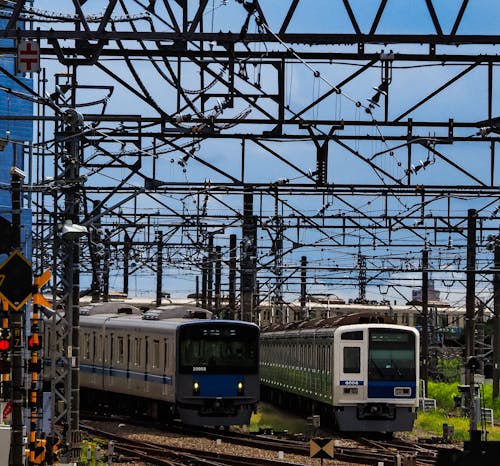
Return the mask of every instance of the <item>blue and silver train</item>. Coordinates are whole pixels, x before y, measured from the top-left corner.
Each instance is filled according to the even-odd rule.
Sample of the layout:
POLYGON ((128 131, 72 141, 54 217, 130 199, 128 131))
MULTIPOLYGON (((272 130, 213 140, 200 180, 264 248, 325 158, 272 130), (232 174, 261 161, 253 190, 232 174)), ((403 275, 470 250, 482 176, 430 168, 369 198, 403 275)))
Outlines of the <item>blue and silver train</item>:
POLYGON ((97 409, 99 404, 130 413, 136 413, 163 420, 178 418, 184 423, 192 425, 224 426, 249 424, 251 415, 256 410, 259 399, 259 327, 247 322, 211 319, 211 313, 196 307, 184 306, 166 306, 143 312, 136 308, 118 305, 111 313, 109 305, 83 307, 80 319, 80 379, 82 408, 97 409))
POLYGON ((385 323, 386 318, 365 314, 358 314, 349 316, 290 324, 285 328, 277 326, 264 329, 261 334, 261 381, 264 399, 285 407, 299 407, 306 413, 320 414, 321 424, 335 426, 339 431, 391 432, 412 430, 418 405, 419 357, 419 332, 411 327, 385 323))

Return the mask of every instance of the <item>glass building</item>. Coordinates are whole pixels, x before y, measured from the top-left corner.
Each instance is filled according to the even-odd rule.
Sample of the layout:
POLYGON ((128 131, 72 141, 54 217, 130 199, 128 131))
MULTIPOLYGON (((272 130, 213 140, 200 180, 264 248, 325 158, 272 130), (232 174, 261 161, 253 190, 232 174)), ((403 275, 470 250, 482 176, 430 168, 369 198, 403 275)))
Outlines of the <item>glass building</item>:
MULTIPOLYGON (((11 222, 12 218, 12 200, 10 186, 11 180, 10 169, 15 166, 27 174, 24 184, 29 183, 29 162, 31 154, 31 145, 33 138, 33 121, 26 119, 17 120, 12 117, 18 116, 33 116, 33 104, 31 100, 20 97, 16 93, 27 95, 26 90, 8 74, 14 75, 17 79, 28 87, 33 88, 33 80, 23 74, 18 74, 16 70, 16 55, 11 53, 0 53, 0 216, 11 222)), ((31 261, 31 243, 32 217, 29 205, 29 192, 21 196, 22 203, 21 226, 21 252, 31 261)), ((0 39, 0 47, 3 49, 16 47, 15 40, 0 39)), ((0 29, 4 29, 7 23, 7 19, 0 19, 0 29)), ((5 259, 0 254, 0 260, 5 259)), ((23 27, 22 23, 17 27, 23 27)), ((0 10, 4 7, 0 6, 0 10)))

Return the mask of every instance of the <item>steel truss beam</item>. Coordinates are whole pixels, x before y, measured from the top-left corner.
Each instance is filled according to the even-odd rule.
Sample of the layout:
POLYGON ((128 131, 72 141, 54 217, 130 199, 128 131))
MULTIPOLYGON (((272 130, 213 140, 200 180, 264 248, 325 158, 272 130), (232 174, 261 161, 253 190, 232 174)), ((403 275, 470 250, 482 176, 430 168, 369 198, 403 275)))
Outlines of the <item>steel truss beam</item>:
POLYGON ((243 300, 250 319, 256 321, 260 299, 270 294, 281 319, 284 301, 293 299, 305 285, 308 293, 325 292, 386 295, 380 291, 384 286, 403 297, 420 282, 413 277, 422 272, 422 249, 429 250, 429 268, 435 281, 463 296, 468 209, 477 210, 477 295, 488 295, 492 256, 486 248, 490 235, 498 233, 498 164, 496 156, 500 125, 496 107, 499 35, 469 18, 485 14, 478 2, 463 1, 446 10, 437 8, 431 0, 422 3, 411 34, 402 34, 400 26, 411 19, 384 0, 361 10, 350 0, 327 2, 308 27, 308 16, 317 10, 312 0, 291 0, 276 13, 273 0, 221 2, 216 10, 207 0, 109 0, 103 13, 91 12, 92 2, 70 0, 58 2, 58 12, 40 11, 25 1, 1 2, 0 14, 6 21, 0 53, 15 53, 15 41, 24 38, 39 41, 43 67, 37 90, 4 88, 0 90, 34 100, 38 115, 0 116, 0 120, 33 119, 37 128, 31 183, 26 188, 32 192, 34 216, 34 263, 43 271, 51 257, 54 281, 60 365, 52 387, 60 409, 57 421, 67 424, 67 443, 74 446, 76 429, 70 395, 76 384, 64 349, 74 340, 75 296, 78 272, 94 300, 109 296, 107 277, 123 280, 123 288, 128 291, 131 277, 151 278, 162 287, 156 264, 163 264, 166 289, 171 289, 171 275, 184 275, 191 292, 199 275, 216 273, 223 293, 229 290, 232 301, 243 300), (80 271, 70 275, 76 250, 62 246, 58 226, 69 216, 90 229, 81 244, 80 271), (66 128, 80 114, 83 125, 69 137, 66 128), (244 299, 229 281, 244 277, 244 299), (327 18, 332 7, 337 15, 320 31, 321 18, 327 18), (30 20, 33 26, 21 31, 15 27, 19 20, 30 20), (72 170, 69 154, 78 155, 78 171, 72 170), (80 148, 67 149, 74 137, 80 148), (361 276, 363 289, 356 289, 361 276))

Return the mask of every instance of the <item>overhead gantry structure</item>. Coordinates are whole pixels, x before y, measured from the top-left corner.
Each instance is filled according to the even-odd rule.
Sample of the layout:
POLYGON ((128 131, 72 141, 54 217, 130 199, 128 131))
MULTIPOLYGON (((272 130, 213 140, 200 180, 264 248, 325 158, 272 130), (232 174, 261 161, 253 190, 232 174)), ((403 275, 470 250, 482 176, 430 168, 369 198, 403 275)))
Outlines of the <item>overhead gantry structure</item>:
MULTIPOLYGON (((148 285, 160 303, 165 292, 196 292, 202 303, 217 313, 257 321, 261 302, 272 302, 274 320, 287 320, 286 302, 300 297, 304 313, 307 294, 333 292, 338 295, 357 293, 358 299, 408 299, 409 290, 427 273, 447 291, 453 304, 463 301, 467 290, 495 312, 492 289, 493 254, 487 247, 498 243, 498 169, 496 146, 499 139, 497 27, 492 19, 500 7, 493 2, 460 2, 444 6, 431 2, 376 2, 291 0, 287 2, 230 0, 161 0, 58 1, 58 12, 50 11, 50 2, 0 1, 0 14, 8 21, 1 38, 39 42, 42 67, 36 88, 18 90, 16 95, 35 101, 36 114, 23 116, 36 124, 37 138, 33 145, 30 189, 34 216, 34 265, 54 270, 53 298, 61 349, 54 379, 55 405, 64 407, 59 418, 77 432, 69 393, 77 397, 78 376, 68 365, 67 346, 77 351, 78 303, 81 293, 90 293, 95 301, 109 297, 110 286, 128 293, 135 276, 148 285), (475 249, 474 277, 477 290, 466 279, 467 250, 475 249), (62 235, 64 225, 84 227, 82 239, 62 235), (476 229, 475 242, 468 238, 471 215, 476 229), (15 26, 21 19, 32 25, 22 31, 15 26), (229 298, 223 310, 221 295, 229 298)), ((3 45, 1 53, 16 53, 12 42, 3 45)))

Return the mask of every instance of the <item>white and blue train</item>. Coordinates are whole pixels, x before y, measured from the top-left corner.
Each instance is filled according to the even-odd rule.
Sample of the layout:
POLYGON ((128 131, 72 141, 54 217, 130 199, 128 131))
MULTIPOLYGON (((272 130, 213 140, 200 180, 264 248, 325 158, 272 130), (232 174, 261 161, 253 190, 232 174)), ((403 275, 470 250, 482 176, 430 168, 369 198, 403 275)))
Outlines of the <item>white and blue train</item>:
POLYGON ((224 426, 249 424, 252 412, 256 411, 260 396, 259 375, 259 327, 247 322, 211 319, 211 313, 202 309, 188 306, 166 306, 144 312, 130 306, 116 305, 114 311, 110 313, 110 305, 83 307, 80 319, 80 383, 82 408, 97 409, 99 404, 129 413, 137 413, 153 418, 165 420, 177 418, 189 425, 224 426))
POLYGON ((419 371, 419 332, 413 327, 384 323, 388 319, 368 314, 355 315, 290 324, 286 327, 273 326, 261 332, 261 379, 263 398, 286 408, 295 407, 306 413, 320 414, 321 425, 335 426, 339 431, 383 432, 412 431, 418 405, 419 371))

